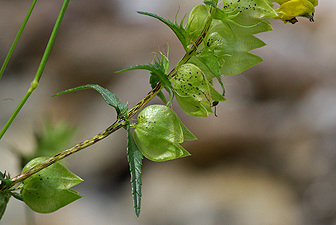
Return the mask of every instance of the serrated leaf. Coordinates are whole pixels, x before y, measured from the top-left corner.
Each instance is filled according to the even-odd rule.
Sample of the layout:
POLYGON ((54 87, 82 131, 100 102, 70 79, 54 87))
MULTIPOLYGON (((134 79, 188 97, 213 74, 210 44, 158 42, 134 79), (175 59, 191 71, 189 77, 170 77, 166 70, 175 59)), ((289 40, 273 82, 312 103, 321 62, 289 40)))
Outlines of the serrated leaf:
MULTIPOLYGON (((217 8, 216 19, 214 19, 201 47, 201 49, 197 55, 191 58, 190 62, 196 65, 202 70, 209 81, 216 77, 220 82, 223 88, 220 78, 223 75, 236 75, 261 62, 262 58, 251 53, 249 51, 263 46, 266 44, 259 39, 253 36, 253 34, 261 32, 268 31, 272 29, 268 21, 264 21, 259 18, 250 18, 248 13, 237 13, 230 16, 226 10, 221 10, 217 8)), ((241 6, 235 6, 236 9, 241 6)))
POLYGON ((184 19, 184 17, 179 25, 178 23, 177 25, 176 17, 174 23, 167 19, 162 18, 162 17, 152 13, 137 11, 137 13, 155 18, 159 20, 165 24, 175 33, 177 37, 180 41, 184 48, 185 49, 186 49, 188 44, 187 39, 187 34, 185 30, 182 26, 184 19))
POLYGON ((52 96, 57 96, 61 94, 79 90, 87 89, 90 88, 95 90, 99 92, 102 96, 107 104, 115 108, 119 117, 120 117, 126 114, 127 110, 127 104, 125 105, 118 99, 116 95, 112 93, 108 90, 104 88, 99 85, 95 84, 89 84, 85 85, 70 89, 60 92, 52 96))
MULTIPOLYGON (((58 163, 55 163, 31 176, 23 181, 23 186, 21 190, 21 195, 25 203, 33 210, 37 212, 44 213, 50 213, 55 211, 80 198, 81 198, 77 191, 70 189, 72 187, 82 182, 82 179, 72 173, 66 168, 62 165, 58 163)), ((30 169, 36 165, 46 160, 48 158, 42 157, 31 160, 23 169, 22 172, 24 172, 30 169)))
POLYGON ((161 81, 163 86, 166 87, 171 87, 171 84, 167 76, 162 69, 157 66, 158 65, 152 64, 147 64, 145 65, 139 65, 130 67, 116 72, 117 73, 119 73, 134 70, 139 69, 143 69, 148 70, 152 72, 152 76, 153 74, 158 77, 156 78, 159 79, 161 81))
POLYGON ((5 173, 0 172, 0 182, 1 180, 0 184, 0 188, 2 186, 7 186, 5 187, 9 188, 11 184, 12 183, 14 182, 10 180, 10 175, 5 173))
POLYGON ((2 218, 4 214, 8 203, 11 196, 11 194, 7 192, 4 192, 0 193, 0 221, 1 219, 2 218))
POLYGON ((127 130, 127 156, 129 164, 130 170, 131 179, 132 191, 134 210, 136 217, 139 217, 141 205, 141 187, 142 183, 141 179, 142 171, 142 162, 143 156, 140 150, 139 150, 131 133, 129 124, 128 126, 127 124, 126 132, 127 130))

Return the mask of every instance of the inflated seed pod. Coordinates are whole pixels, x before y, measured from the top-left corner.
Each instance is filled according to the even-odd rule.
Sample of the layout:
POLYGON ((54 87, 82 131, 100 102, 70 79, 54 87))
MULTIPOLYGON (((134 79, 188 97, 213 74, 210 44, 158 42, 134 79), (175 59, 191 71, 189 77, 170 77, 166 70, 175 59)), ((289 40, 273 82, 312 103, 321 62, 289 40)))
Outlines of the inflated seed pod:
POLYGON ((182 123, 175 112, 168 107, 161 105, 152 105, 147 107, 139 113, 137 125, 135 125, 134 136, 137 146, 146 158, 155 161, 163 161, 170 160, 191 155, 179 144, 186 140, 196 140, 196 138, 182 123))
POLYGON ((189 37, 189 44, 191 44, 196 41, 196 40, 202 31, 204 27, 206 21, 209 16, 209 13, 207 7, 204 5, 196 5, 191 11, 188 17, 188 20, 185 27, 185 31, 186 31, 189 37))
MULTIPOLYGON (((58 163, 55 163, 31 176, 23 181, 23 186, 21 190, 21 195, 24 201, 30 208, 36 212, 43 213, 49 213, 53 212, 78 199, 81 197, 76 190, 70 189, 72 186, 76 185, 82 181, 82 179, 72 173, 66 168, 62 165, 58 163)), ((36 158, 27 163, 21 172, 23 173, 34 167, 36 165, 43 162, 48 158, 45 157, 39 157, 41 158, 36 158)))
POLYGON ((181 66, 178 70, 176 74, 171 80, 177 100, 181 108, 188 114, 194 116, 202 117, 206 117, 212 112, 211 108, 213 101, 222 101, 226 99, 216 91, 209 82, 206 78, 202 71, 195 64, 188 63, 181 66))

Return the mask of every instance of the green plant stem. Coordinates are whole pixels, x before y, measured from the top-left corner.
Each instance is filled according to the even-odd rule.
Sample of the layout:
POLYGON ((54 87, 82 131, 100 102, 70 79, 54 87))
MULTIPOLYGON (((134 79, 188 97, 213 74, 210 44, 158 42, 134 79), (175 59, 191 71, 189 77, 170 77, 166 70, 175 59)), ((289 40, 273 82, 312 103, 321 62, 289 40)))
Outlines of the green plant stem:
MULTIPOLYGON (((24 173, 18 175, 10 179, 12 182, 10 187, 12 187, 16 184, 23 181, 27 178, 43 169, 56 162, 72 154, 92 145, 101 140, 105 138, 119 129, 126 125, 125 119, 126 115, 125 118, 120 118, 113 124, 104 131, 91 138, 79 143, 73 147, 66 150, 50 158, 42 163, 37 165, 24 173)), ((189 61, 189 60, 196 52, 197 47, 203 40, 210 26, 212 19, 213 18, 209 17, 204 28, 199 37, 196 41, 194 45, 189 52, 188 51, 175 67, 168 75, 168 78, 172 78, 176 73, 179 67, 189 61)), ((157 86, 151 90, 148 94, 131 109, 127 112, 127 118, 131 118, 143 107, 153 98, 160 92, 163 87, 159 81, 157 86)))
POLYGON ((17 176, 10 179, 14 183, 11 183, 11 187, 12 187, 19 182, 21 182, 27 178, 43 169, 56 162, 80 150, 92 145, 108 136, 112 133, 124 126, 125 126, 125 122, 121 119, 119 119, 113 124, 104 131, 89 139, 77 144, 75 146, 55 155, 55 156, 51 157, 42 163, 39 164, 24 173, 20 174, 17 176))
POLYGON ((26 25, 34 8, 36 4, 37 0, 34 0, 31 5, 25 18, 20 28, 12 45, 8 53, 2 66, 0 70, 0 80, 2 76, 12 55, 13 52, 16 47, 17 44, 26 25))
POLYGON ((30 87, 25 95, 11 116, 3 128, 0 133, 0 140, 4 134, 7 130, 22 108, 32 93, 38 86, 41 77, 45 67, 52 48, 58 32, 60 26, 66 10, 70 0, 64 0, 64 2, 61 9, 58 17, 53 30, 50 37, 46 48, 42 58, 38 69, 34 79, 31 84, 30 87))

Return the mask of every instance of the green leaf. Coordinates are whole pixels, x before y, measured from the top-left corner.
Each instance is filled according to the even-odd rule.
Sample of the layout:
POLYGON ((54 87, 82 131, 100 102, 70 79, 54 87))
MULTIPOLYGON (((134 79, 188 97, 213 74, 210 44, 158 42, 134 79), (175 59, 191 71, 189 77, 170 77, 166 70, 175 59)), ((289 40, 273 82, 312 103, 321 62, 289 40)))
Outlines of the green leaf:
POLYGON ((89 84, 85 85, 70 89, 60 92, 52 96, 57 96, 61 94, 70 92, 80 90, 91 88, 99 92, 102 96, 107 104, 115 108, 119 117, 120 117, 126 114, 127 110, 127 104, 125 105, 118 99, 116 95, 112 93, 108 90, 104 88, 99 85, 95 84, 89 84))
POLYGON ((211 0, 209 1, 204 1, 204 4, 214 7, 218 6, 217 5, 218 0, 211 0))
POLYGON ((177 37, 180 41, 184 48, 185 49, 186 49, 188 44, 187 39, 187 34, 183 27, 183 22, 185 18, 185 16, 180 23, 179 25, 177 22, 175 17, 175 19, 174 23, 170 21, 167 19, 162 18, 162 17, 152 13, 137 11, 137 13, 155 18, 159 20, 165 24, 170 28, 171 28, 174 33, 175 33, 177 37))
POLYGON ((8 203, 11 196, 11 194, 7 192, 4 192, 0 193, 0 221, 1 219, 4 214, 8 203))
POLYGON ((0 172, 0 182, 1 180, 0 185, 0 187, 4 186, 8 188, 10 187, 11 183, 12 183, 14 182, 10 180, 10 175, 5 173, 0 172))
POLYGON ((169 80, 167 76, 169 69, 169 62, 168 58, 169 52, 169 48, 168 50, 161 52, 160 51, 161 57, 159 57, 157 53, 154 58, 154 63, 149 63, 151 64, 133 66, 116 72, 117 73, 139 69, 144 69, 150 71, 151 71, 150 83, 152 88, 154 88, 157 84, 160 81, 163 87, 168 88, 173 88, 171 87, 171 83, 169 80))
POLYGON ((20 193, 14 192, 10 192, 11 196, 12 196, 18 200, 23 201, 23 199, 20 193))
MULTIPOLYGON (((21 194, 24 201, 31 209, 37 212, 42 213, 50 213, 55 211, 80 198, 81 198, 77 191, 70 189, 72 187, 82 182, 82 179, 72 173, 66 168, 62 165, 58 163, 55 163, 42 170, 23 181, 23 186, 21 190, 21 194)), ((31 160, 22 170, 23 173, 38 164, 46 160, 48 158, 42 157, 31 160)))
POLYGON ((128 126, 127 124, 127 156, 129 164, 131 178, 132 192, 134 209, 136 217, 139 217, 141 204, 141 189, 142 181, 141 183, 142 167, 142 162, 143 156, 140 150, 139 150, 131 133, 129 124, 128 126))
POLYGON ((167 87, 171 87, 171 84, 167 76, 162 69, 157 66, 158 65, 152 64, 148 64, 146 65, 139 65, 130 67, 116 72, 117 73, 119 73, 134 70, 139 69, 143 69, 151 71, 153 76, 154 75, 158 77, 156 78, 161 81, 163 85, 163 86, 167 87))
POLYGON ((135 127, 134 133, 134 137, 138 147, 145 157, 153 161, 163 161, 170 160, 182 157, 188 156, 191 154, 182 147, 179 144, 186 140, 195 140, 196 138, 182 123, 174 111, 166 106, 160 105, 152 105, 147 107, 138 114, 138 122, 135 127))
MULTIPOLYGON (((150 84, 152 89, 155 88, 160 80, 155 74, 151 72, 150 80, 150 84)), ((167 103, 167 100, 165 96, 161 90, 157 95, 157 96, 161 98, 161 100, 165 103, 167 103)), ((169 92, 169 89, 168 90, 169 92)))

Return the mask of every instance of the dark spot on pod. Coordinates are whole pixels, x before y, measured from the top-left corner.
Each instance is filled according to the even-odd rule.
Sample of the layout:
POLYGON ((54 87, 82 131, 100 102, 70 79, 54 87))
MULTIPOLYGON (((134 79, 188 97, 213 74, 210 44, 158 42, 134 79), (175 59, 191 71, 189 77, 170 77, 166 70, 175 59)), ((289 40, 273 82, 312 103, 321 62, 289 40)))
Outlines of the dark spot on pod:
POLYGON ((192 84, 190 83, 187 84, 190 86, 192 86, 192 84))

